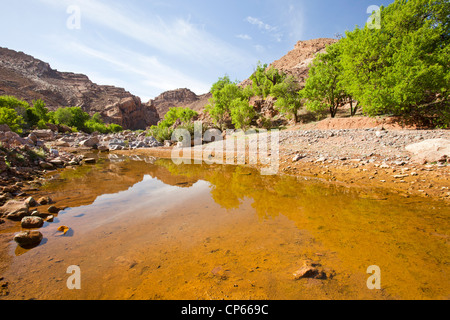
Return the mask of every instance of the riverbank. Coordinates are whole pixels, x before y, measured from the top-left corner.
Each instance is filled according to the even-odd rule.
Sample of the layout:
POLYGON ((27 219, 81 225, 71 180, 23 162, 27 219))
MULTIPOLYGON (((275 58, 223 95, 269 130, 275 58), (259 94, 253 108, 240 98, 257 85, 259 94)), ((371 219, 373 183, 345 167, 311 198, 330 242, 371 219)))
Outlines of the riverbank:
MULTIPOLYGON (((294 128, 280 132, 279 155, 277 173, 281 174, 316 178, 339 184, 355 187, 383 189, 401 194, 405 197, 416 196, 450 202, 450 165, 445 155, 420 149, 415 153, 407 150, 408 146, 420 144, 428 146, 430 141, 450 141, 450 132, 445 130, 400 130, 396 129, 384 130, 377 128, 355 129, 327 129, 323 130, 314 128, 307 130, 294 128)), ((217 155, 211 159, 211 149, 220 150, 221 144, 202 146, 201 151, 198 147, 181 149, 174 147, 160 147, 148 149, 140 149, 114 152, 123 155, 139 155, 170 159, 175 155, 188 159, 216 160, 225 164, 225 156, 219 161, 217 155)), ((259 162, 253 167, 264 168, 264 165, 259 162)), ((250 165, 247 156, 246 165, 250 165)))

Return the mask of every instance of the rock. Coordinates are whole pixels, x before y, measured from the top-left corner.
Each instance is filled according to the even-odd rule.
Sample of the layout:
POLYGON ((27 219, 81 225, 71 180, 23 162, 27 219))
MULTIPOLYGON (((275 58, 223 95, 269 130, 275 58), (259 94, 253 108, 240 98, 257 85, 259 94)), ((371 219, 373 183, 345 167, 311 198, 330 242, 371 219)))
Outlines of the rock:
POLYGON ((54 166, 59 167, 63 167, 64 165, 64 161, 60 159, 53 159, 55 160, 50 160, 52 161, 48 162, 54 166))
POLYGON ((25 217, 21 220, 21 224, 22 228, 26 228, 30 229, 35 228, 40 228, 43 226, 44 222, 44 221, 41 217, 35 216, 27 216, 29 217, 25 217))
POLYGON ((8 125, 4 124, 1 124, 0 127, 0 132, 11 132, 11 130, 8 125))
POLYGON ((37 202, 41 205, 47 205, 53 203, 52 199, 50 197, 46 196, 47 197, 43 197, 39 198, 37 202))
POLYGON ((54 132, 51 130, 35 130, 31 132, 39 139, 49 141, 54 139, 54 132))
POLYGON ((312 265, 306 264, 301 268, 292 274, 294 275, 293 276, 294 280, 299 280, 303 278, 307 278, 320 279, 324 280, 328 278, 327 274, 322 270, 317 267, 321 265, 314 264, 312 265))
POLYGON ((413 160, 418 163, 427 163, 437 162, 441 160, 445 156, 450 158, 450 140, 441 138, 439 139, 431 139, 427 140, 417 143, 406 146, 406 150, 414 155, 413 160))
POLYGON ((54 169, 54 166, 50 163, 43 161, 42 160, 39 164, 39 166, 43 169, 47 170, 51 170, 54 169))
POLYGON ((43 237, 42 233, 38 231, 25 231, 23 232, 18 233, 20 234, 15 235, 14 240, 20 246, 25 248, 32 247, 37 245, 42 241, 43 237))
POLYGON ((94 164, 96 163, 96 159, 92 158, 87 158, 83 160, 84 163, 89 164, 94 164))
POLYGON ((97 146, 100 142, 98 137, 90 137, 90 138, 85 140, 81 142, 80 143, 81 146, 92 148, 95 146, 97 146))
POLYGON ((57 214, 63 209, 58 208, 55 206, 51 206, 48 208, 48 212, 52 214, 57 214))
POLYGON ((29 208, 28 204, 22 201, 10 200, 5 205, 0 208, 0 216, 6 217, 7 219, 15 221, 19 221, 28 214, 29 210, 29 208))
POLYGON ((292 160, 292 162, 297 162, 302 159, 305 158, 303 155, 297 154, 297 156, 296 154, 292 160))
POLYGON ((26 205, 27 203, 29 207, 34 207, 38 206, 38 204, 36 200, 32 197, 30 197, 25 200, 26 205))
POLYGON ((98 146, 98 150, 101 152, 107 152, 109 151, 109 147, 102 145, 100 146, 98 146))

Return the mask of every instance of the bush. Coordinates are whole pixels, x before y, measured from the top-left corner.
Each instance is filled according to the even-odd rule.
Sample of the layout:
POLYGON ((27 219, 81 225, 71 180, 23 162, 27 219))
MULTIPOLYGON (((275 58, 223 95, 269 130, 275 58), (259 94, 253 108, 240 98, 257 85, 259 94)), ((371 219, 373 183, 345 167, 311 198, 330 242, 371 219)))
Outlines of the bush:
POLYGON ((19 116, 15 110, 7 107, 0 107, 0 124, 5 124, 9 126, 11 130, 17 133, 22 133, 22 127, 24 123, 22 116, 19 116))

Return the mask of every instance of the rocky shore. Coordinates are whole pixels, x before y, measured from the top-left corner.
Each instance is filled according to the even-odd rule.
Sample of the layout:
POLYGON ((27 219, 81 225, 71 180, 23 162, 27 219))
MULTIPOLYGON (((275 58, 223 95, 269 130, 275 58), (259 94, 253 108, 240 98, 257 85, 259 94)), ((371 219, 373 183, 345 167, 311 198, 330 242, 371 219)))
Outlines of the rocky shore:
MULTIPOLYGON (((280 132, 279 157, 279 174, 283 174, 312 177, 346 185, 385 189, 399 193, 407 197, 414 195, 450 202, 450 132, 446 130, 387 130, 383 128, 339 129, 294 128, 280 132)), ((149 155, 164 158, 172 158, 173 147, 164 146, 144 132, 125 131, 120 133, 103 135, 99 134, 56 132, 49 130, 34 130, 24 138, 13 132, 6 126, 0 126, 0 224, 4 224, 7 220, 18 221, 25 225, 36 225, 49 218, 61 208, 54 207, 45 207, 45 213, 37 212, 36 207, 44 202, 48 206, 52 200, 32 199, 26 193, 40 189, 42 176, 48 171, 95 163, 96 159, 87 157, 84 154, 95 152, 113 152, 128 155, 149 155)), ((22 234, 16 241, 27 241, 29 237, 39 239, 35 234, 22 234)))

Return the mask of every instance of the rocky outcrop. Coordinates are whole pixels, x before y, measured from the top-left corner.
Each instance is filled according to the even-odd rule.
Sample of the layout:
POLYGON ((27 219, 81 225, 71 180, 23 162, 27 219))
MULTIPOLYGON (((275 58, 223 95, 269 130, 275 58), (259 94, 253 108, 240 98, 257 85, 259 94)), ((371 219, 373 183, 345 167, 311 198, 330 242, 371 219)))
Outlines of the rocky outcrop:
MULTIPOLYGON (((273 62, 268 67, 273 67, 284 72, 288 75, 291 75, 295 77, 301 85, 304 85, 307 77, 308 77, 309 67, 312 62, 317 55, 317 54, 325 52, 327 46, 337 42, 337 39, 323 38, 304 41, 298 41, 293 50, 292 50, 280 59, 273 62)), ((247 79, 240 84, 242 86, 252 85, 251 79, 247 79)))
POLYGON ((202 111, 208 102, 209 98, 211 98, 211 94, 198 95, 188 89, 184 88, 165 92, 160 95, 153 100, 149 101, 147 105, 156 109, 161 119, 163 118, 170 108, 175 107, 182 107, 189 108, 198 112, 202 111))
POLYGON ((78 106, 90 114, 100 113, 106 123, 117 123, 127 129, 144 129, 148 126, 155 124, 160 120, 155 108, 148 104, 142 103, 140 99, 123 89, 112 86, 97 85, 84 75, 58 71, 51 68, 49 64, 23 53, 0 47, 0 95, 12 95, 29 102, 38 99, 44 100, 51 111, 59 107, 78 106))
POLYGON ((323 38, 304 41, 298 41, 293 50, 291 51, 280 59, 272 63, 270 66, 282 71, 289 75, 293 75, 299 82, 303 84, 308 76, 309 66, 317 55, 317 54, 325 52, 327 46, 337 42, 337 39, 323 38))

